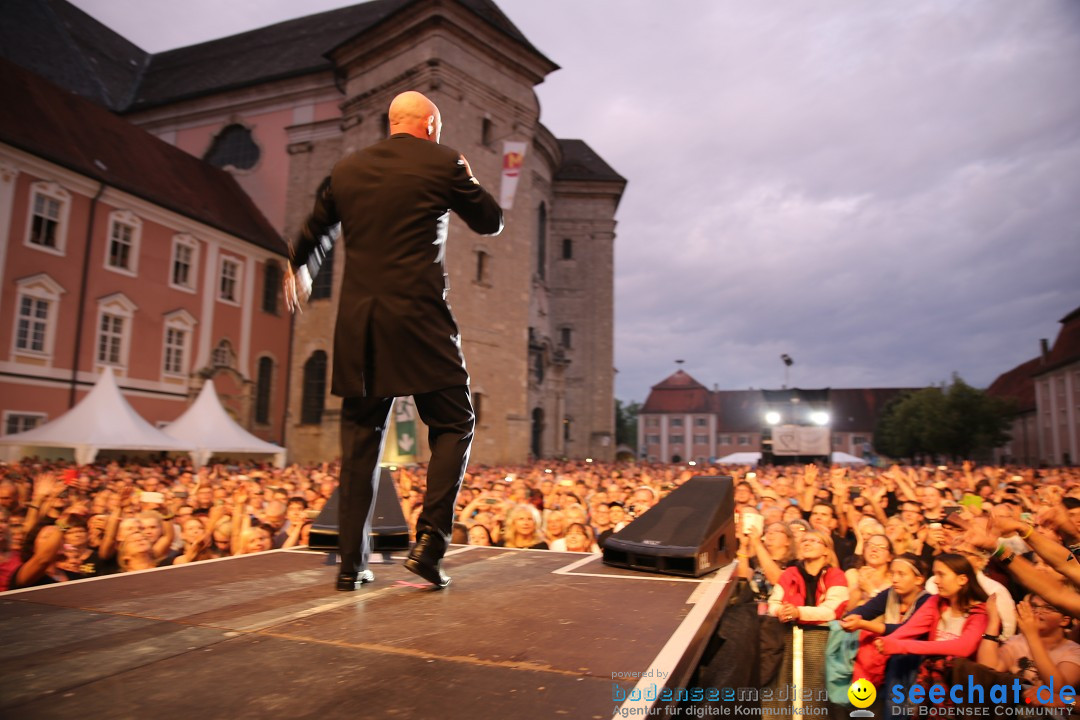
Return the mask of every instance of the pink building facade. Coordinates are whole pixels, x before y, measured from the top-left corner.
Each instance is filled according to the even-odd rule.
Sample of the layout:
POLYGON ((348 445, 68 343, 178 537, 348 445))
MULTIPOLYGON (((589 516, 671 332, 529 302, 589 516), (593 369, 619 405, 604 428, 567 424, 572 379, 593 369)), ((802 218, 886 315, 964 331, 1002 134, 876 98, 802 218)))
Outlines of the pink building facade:
POLYGON ((185 154, 94 104, 65 92, 37 76, 4 63, 3 96, 20 107, 20 117, 0 120, 0 431, 9 435, 57 418, 83 397, 106 366, 113 369, 129 403, 148 421, 161 426, 179 417, 208 378, 213 378, 224 405, 238 422, 266 440, 282 441, 290 323, 277 295, 286 249, 279 236, 229 175, 185 154))

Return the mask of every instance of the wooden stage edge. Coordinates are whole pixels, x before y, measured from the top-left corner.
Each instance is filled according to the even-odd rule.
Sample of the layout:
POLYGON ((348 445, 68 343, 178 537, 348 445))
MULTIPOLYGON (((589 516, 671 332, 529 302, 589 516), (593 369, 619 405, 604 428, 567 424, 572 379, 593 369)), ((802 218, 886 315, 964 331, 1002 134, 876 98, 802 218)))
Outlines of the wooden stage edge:
POLYGON ((604 566, 599 555, 454 545, 443 564, 453 583, 439 591, 407 572, 396 557, 388 564, 372 564, 377 581, 349 594, 333 590, 336 569, 327 554, 300 549, 283 550, 0 593, 0 717, 57 718, 75 715, 97 718, 264 718, 271 716, 337 718, 608 718, 655 712, 647 687, 687 687, 731 595, 734 563, 700 579, 649 574, 604 566))

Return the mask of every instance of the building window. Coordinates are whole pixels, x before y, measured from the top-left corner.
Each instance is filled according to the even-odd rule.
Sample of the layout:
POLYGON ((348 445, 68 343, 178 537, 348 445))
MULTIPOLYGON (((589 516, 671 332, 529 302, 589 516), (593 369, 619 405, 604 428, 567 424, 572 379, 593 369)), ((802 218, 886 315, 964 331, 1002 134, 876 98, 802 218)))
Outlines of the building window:
POLYGON ((30 215, 25 243, 30 246, 60 255, 64 254, 66 243, 65 231, 70 199, 70 194, 55 183, 39 182, 31 186, 30 215))
POLYGON ((670 418, 670 427, 683 427, 683 418, 670 418))
POLYGON ((279 287, 282 281, 282 275, 280 267, 276 261, 267 261, 264 270, 264 290, 262 304, 263 311, 270 314, 278 315, 278 305, 279 287))
POLYGON ((481 143, 486 147, 491 147, 493 142, 494 126, 492 122, 489 118, 483 118, 481 128, 481 143))
POLYGON ((684 441, 684 436, 680 434, 676 435, 671 435, 669 439, 670 443, 675 444, 682 444, 684 441))
POLYGON ((708 443, 708 435, 694 435, 693 440, 694 444, 704 445, 708 443))
POLYGON ((259 160, 260 151, 253 139, 251 131, 242 125, 234 123, 227 126, 216 136, 203 158, 207 162, 219 168, 232 168, 246 170, 253 168, 259 160))
POLYGON ((45 353, 49 313, 49 301, 42 299, 25 296, 20 297, 17 326, 16 349, 41 353, 45 353))
POLYGON ((239 303, 239 287, 240 264, 237 260, 227 257, 223 257, 221 263, 221 267, 218 296, 220 300, 235 304, 239 303))
POLYGON ((841 434, 834 434, 832 437, 832 445, 835 449, 843 446, 843 442, 844 438, 841 434))
POLYGON ((33 429, 45 423, 47 418, 45 414, 37 413, 15 412, 4 412, 4 435, 11 435, 33 429))
POLYGON ((560 346, 564 348, 572 348, 572 329, 567 327, 560 328, 560 346))
POLYGON ((646 444, 660 444, 660 436, 656 434, 646 435, 646 444))
POLYGON ((542 280, 546 279, 546 247, 547 225, 547 213, 545 204, 541 203, 538 209, 537 216, 537 275, 542 280))
POLYGON ((257 368, 255 410, 255 423, 265 425, 270 423, 270 403, 272 384, 273 360, 264 356, 259 359, 257 368))
POLYGON ((718 440, 718 444, 722 446, 730 446, 732 443, 732 435, 719 435, 718 440))
POLYGON ((122 211, 111 213, 109 221, 109 238, 106 249, 105 268, 131 275, 137 274, 137 266, 139 243, 141 232, 141 220, 131 212, 122 211))
POLYGON ((750 440, 749 436, 745 435, 738 435, 738 446, 746 446, 750 445, 750 440))
POLYGON ((695 427, 707 427, 708 423, 708 418, 698 417, 694 421, 695 427))
POLYGON ((301 407, 301 424, 321 424, 325 401, 327 362, 327 354, 322 350, 314 352, 304 364, 301 407))
POLYGON ((97 363, 120 368, 126 367, 128 363, 132 320, 137 309, 133 302, 120 292, 98 300, 98 308, 97 335, 95 356, 97 363))
POLYGON ((17 281, 14 350, 19 353, 39 355, 51 355, 59 299, 64 290, 47 275, 43 273, 17 281))
POLYGON ((563 421, 563 438, 564 442, 569 442, 571 439, 572 419, 566 416, 563 421))
POLYGON ((646 418, 646 427, 659 427, 659 419, 655 417, 651 416, 646 418))
POLYGON ((861 446, 867 443, 867 438, 864 436, 852 436, 852 447, 857 449, 862 447, 861 446))
POLYGON ((189 236, 181 234, 173 237, 170 277, 170 286, 179 289, 190 291, 194 291, 196 286, 195 280, 198 246, 196 241, 189 236))
POLYGON ((544 358, 543 353, 538 351, 533 353, 533 368, 535 380, 537 384, 542 384, 544 380, 544 358))
POLYGON ((334 250, 335 244, 327 250, 322 263, 318 271, 312 280, 312 288, 310 296, 310 300, 323 299, 329 299, 332 294, 332 289, 334 266, 334 250))
POLYGON ((564 238, 562 242, 562 260, 569 260, 573 259, 573 240, 569 238, 564 238))
POLYGON ((192 331, 196 323, 194 317, 184 310, 178 310, 166 315, 164 320, 164 342, 162 371, 166 375, 177 377, 186 376, 189 365, 188 361, 190 342, 192 331))
POLYGON ((479 284, 488 284, 490 271, 489 263, 490 259, 490 255, 484 250, 476 250, 476 265, 475 282, 479 284))
POLYGON ((221 367, 232 368, 235 362, 235 354, 232 349, 231 344, 228 339, 222 339, 215 347, 211 355, 211 366, 215 368, 221 367))
POLYGON ((178 375, 182 374, 187 343, 187 334, 183 329, 167 327, 165 339, 164 372, 171 375, 178 375))
POLYGON ((121 365, 123 340, 125 327, 125 318, 107 313, 102 313, 100 319, 97 359, 99 363, 111 365, 121 365))

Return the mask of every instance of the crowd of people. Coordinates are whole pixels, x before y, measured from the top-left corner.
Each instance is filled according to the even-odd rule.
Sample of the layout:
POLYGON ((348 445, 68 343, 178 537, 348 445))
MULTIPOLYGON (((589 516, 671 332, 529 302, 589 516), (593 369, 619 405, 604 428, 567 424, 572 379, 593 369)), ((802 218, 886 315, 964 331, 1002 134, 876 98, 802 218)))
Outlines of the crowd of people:
MULTIPOLYGON (((695 474, 732 475, 738 544, 736 573, 760 603, 764 615, 783 626, 846 636, 851 653, 823 669, 843 686, 863 677, 876 686, 945 680, 951 673, 985 673, 1021 677, 1032 697, 1054 677, 1057 687, 1080 684, 1080 651, 1073 619, 1080 617, 1080 469, 955 466, 864 468, 793 466, 701 468, 682 465, 553 461, 518 467, 470 467, 458 496, 454 543, 540 550, 596 553, 604 541, 695 474)), ((311 524, 336 488, 338 468, 334 463, 284 467, 214 465, 195 469, 176 460, 147 463, 112 462, 81 468, 58 462, 26 462, 0 466, 0 591, 306 544, 311 524)), ((390 468, 404 514, 414 529, 427 482, 424 465, 390 468)))

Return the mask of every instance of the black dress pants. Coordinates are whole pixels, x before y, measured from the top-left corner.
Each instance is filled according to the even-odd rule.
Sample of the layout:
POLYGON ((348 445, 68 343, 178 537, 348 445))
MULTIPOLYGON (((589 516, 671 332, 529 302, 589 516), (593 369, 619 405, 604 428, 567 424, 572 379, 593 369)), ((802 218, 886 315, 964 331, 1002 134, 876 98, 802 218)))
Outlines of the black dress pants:
MULTIPOLYGON (((341 417, 342 462, 339 485, 339 547, 342 560, 341 572, 356 572, 366 569, 371 547, 370 536, 375 497, 379 480, 379 464, 383 451, 387 426, 394 398, 350 397, 344 399, 341 417)), ((420 417, 429 429, 429 445, 431 452, 423 508, 417 524, 417 537, 427 533, 437 534, 447 545, 452 531, 456 498, 468 462, 475 422, 470 392, 466 385, 413 396, 420 417)))

